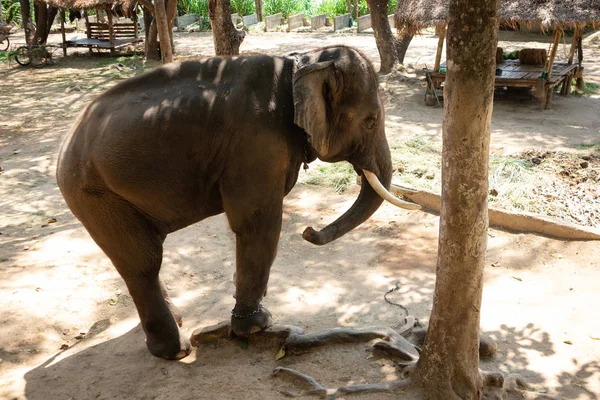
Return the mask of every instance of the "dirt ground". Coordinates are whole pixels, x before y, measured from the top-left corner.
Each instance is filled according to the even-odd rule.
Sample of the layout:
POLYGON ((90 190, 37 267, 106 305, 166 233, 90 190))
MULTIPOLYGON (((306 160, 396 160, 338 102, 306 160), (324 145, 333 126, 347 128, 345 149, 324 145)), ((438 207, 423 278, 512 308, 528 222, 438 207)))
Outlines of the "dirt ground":
MULTIPOLYGON (((281 382, 269 376, 276 365, 291 367, 315 378, 328 387, 397 379, 395 364, 372 353, 368 344, 337 346, 311 354, 274 360, 277 348, 249 343, 222 341, 195 349, 190 356, 176 363, 154 358, 147 352, 133 303, 122 280, 63 202, 54 177, 58 146, 78 111, 95 96, 127 74, 107 59, 82 57, 64 59, 55 66, 37 70, 0 65, 0 304, 0 399, 220 399, 269 400, 283 398, 281 382)), ((437 249, 438 216, 420 212, 409 212, 384 205, 368 222, 335 242, 318 248, 300 238, 305 226, 322 227, 348 208, 356 196, 356 188, 343 194, 300 182, 287 198, 278 256, 272 269, 268 296, 264 302, 279 323, 298 325, 311 332, 337 326, 398 325, 404 316, 402 310, 385 302, 382 295, 398 283, 402 287, 389 298, 408 307, 410 313, 426 323, 431 309, 437 249)), ((597 288, 600 277, 598 242, 569 242, 490 229, 480 329, 498 341, 498 355, 482 362, 482 369, 522 374, 539 392, 554 392, 566 399, 598 399, 600 395, 600 296, 597 288)), ((183 310, 185 333, 227 319, 233 304, 234 239, 223 216, 214 217, 170 235, 166 240, 163 274, 176 304, 183 310)), ((532 97, 498 95, 494 105, 492 147, 495 152, 572 150, 574 144, 592 144, 600 140, 600 96, 555 98, 553 109, 541 112, 532 97)), ((442 109, 424 106, 422 84, 418 79, 398 78, 387 85, 387 134, 391 143, 419 135, 441 141, 442 109)), ((247 35, 241 51, 280 54, 335 43, 350 44, 363 49, 377 64, 378 58, 373 35, 278 34, 247 35)), ((176 34, 176 44, 180 59, 212 54, 212 38, 206 34, 176 34)), ((432 64, 437 38, 426 36, 415 38, 406 60, 416 68, 432 64)), ((589 80, 600 82, 600 48, 596 45, 586 48, 586 72, 589 80)), ((547 40, 536 35, 503 34, 501 46, 508 50, 547 40)), ((391 399, 398 395, 376 394, 356 398, 391 399)))

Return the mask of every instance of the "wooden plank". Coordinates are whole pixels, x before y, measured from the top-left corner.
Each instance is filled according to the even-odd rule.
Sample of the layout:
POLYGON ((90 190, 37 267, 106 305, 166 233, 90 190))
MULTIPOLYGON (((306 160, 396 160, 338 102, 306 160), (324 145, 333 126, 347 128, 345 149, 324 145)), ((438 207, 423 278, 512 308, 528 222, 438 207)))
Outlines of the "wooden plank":
POLYGON ((63 56, 67 57, 66 56, 67 54, 66 41, 66 36, 64 23, 66 18, 66 14, 64 9, 60 9, 61 27, 61 31, 63 50, 63 56))
POLYGON ((553 65, 559 43, 560 37, 562 33, 562 31, 558 28, 557 28, 554 34, 554 40, 550 55, 548 61, 546 68, 545 68, 547 72, 547 77, 549 78, 552 74, 553 65))
POLYGON ((442 52, 446 29, 446 24, 441 24, 439 31, 440 29, 438 44, 436 54, 434 69, 435 72, 439 72, 442 52))
POLYGON ((502 70, 502 75, 500 75, 496 76, 496 79, 520 79, 524 77, 524 76, 528 74, 527 72, 516 71, 506 71, 502 70))

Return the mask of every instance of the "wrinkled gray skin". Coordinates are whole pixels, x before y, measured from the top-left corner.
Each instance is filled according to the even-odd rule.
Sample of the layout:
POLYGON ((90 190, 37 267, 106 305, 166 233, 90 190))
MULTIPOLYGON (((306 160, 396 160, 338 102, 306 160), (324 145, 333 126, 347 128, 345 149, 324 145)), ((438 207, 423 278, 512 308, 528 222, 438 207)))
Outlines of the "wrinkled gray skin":
MULTIPOLYGON (((179 359, 190 353, 190 343, 180 330, 182 315, 169 299, 165 286, 159 277, 165 235, 224 211, 236 238, 236 301, 232 323, 233 332, 243 337, 271 325, 271 315, 259 305, 266 291, 270 268, 274 260, 281 228, 283 198, 294 186, 303 160, 312 161, 317 157, 328 162, 349 161, 359 174, 363 168, 374 172, 388 189, 392 172, 390 154, 384 131, 384 110, 378 92, 378 79, 371 64, 355 49, 344 47, 332 47, 286 57, 257 56, 208 59, 164 66, 119 84, 96 99, 81 114, 61 148, 57 171, 58 184, 69 207, 112 262, 124 280, 137 308, 151 354, 168 359, 179 359)), ((324 244, 341 236, 366 220, 378 209, 382 200, 363 179, 360 194, 352 207, 337 220, 319 232, 308 227, 302 236, 314 244, 324 244)))

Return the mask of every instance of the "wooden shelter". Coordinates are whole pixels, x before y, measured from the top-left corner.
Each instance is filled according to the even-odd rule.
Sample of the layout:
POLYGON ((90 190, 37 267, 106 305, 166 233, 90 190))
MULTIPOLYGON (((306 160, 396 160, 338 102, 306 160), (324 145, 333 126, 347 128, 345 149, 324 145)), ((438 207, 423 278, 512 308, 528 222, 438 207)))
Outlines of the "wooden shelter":
POLYGON ((58 8, 61 16, 61 31, 63 43, 63 51, 66 56, 67 47, 86 47, 90 49, 108 50, 112 53, 116 50, 132 44, 143 42, 140 32, 137 14, 138 0, 41 0, 51 6, 58 8), (64 25, 67 10, 73 13, 78 13, 85 19, 86 33, 86 38, 71 40, 67 40, 64 25), (121 23, 115 21, 117 16, 130 18, 133 22, 121 23), (87 10, 94 10, 97 18, 96 22, 91 22, 87 10))
MULTIPOLYGON (((522 26, 533 27, 538 26, 544 31, 553 30, 553 35, 547 59, 538 65, 521 64, 518 60, 498 61, 495 85, 503 87, 535 87, 534 95, 540 99, 542 109, 551 107, 554 87, 562 83, 561 94, 569 94, 573 77, 581 78, 583 73, 582 61, 583 57, 581 42, 584 27, 588 25, 597 26, 600 22, 600 0, 500 0, 500 25, 513 27, 522 26), (567 28, 575 30, 568 61, 564 63, 554 62, 561 37, 567 28), (576 51, 578 55, 578 62, 574 65, 573 60, 576 51)), ((414 33, 426 27, 435 26, 440 33, 434 67, 428 74, 428 91, 434 95, 445 79, 445 65, 441 62, 448 10, 448 0, 406 0, 399 3, 395 16, 396 26, 414 33)))

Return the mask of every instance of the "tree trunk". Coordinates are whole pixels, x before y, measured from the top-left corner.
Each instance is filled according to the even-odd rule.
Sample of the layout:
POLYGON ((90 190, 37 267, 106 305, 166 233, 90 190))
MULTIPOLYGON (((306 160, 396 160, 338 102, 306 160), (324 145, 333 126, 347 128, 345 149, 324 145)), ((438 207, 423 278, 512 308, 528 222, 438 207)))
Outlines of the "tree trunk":
POLYGON ((3 23, 4 20, 2 10, 2 4, 3 4, 2 0, 0 0, 0 23, 3 23))
POLYGON ((413 34, 409 33, 400 34, 398 39, 396 39, 396 48, 397 62, 404 65, 404 59, 408 48, 413 38, 413 34))
POLYGON ((99 6, 95 8, 96 12, 96 22, 101 23, 107 23, 106 18, 104 14, 105 10, 102 6, 99 6))
POLYGON ((498 0, 450 0, 449 8, 447 52, 448 65, 444 97, 442 183, 442 201, 435 291, 430 323, 424 348, 412 377, 422 385, 427 399, 481 399, 483 383, 478 368, 479 327, 482 292, 484 260, 487 243, 488 213, 487 209, 489 148, 498 25, 498 0))
POLYGON ((158 42, 156 24, 155 20, 150 11, 144 8, 143 13, 144 22, 145 38, 145 53, 146 59, 156 61, 160 60, 160 55, 158 49, 158 42))
POLYGON ((230 0, 209 0, 209 16, 212 27, 215 52, 216 55, 238 55, 240 46, 245 36, 244 32, 236 29, 231 20, 230 0))
POLYGON ((34 36, 34 43, 39 44, 45 44, 46 42, 52 26, 52 24, 58 12, 57 8, 48 6, 42 2, 36 2, 34 5, 36 13, 36 28, 34 36))
POLYGON ((346 3, 347 13, 352 13, 352 0, 346 0, 346 3))
POLYGON ((173 62, 172 50, 171 45, 171 38, 169 32, 168 22, 166 9, 165 0, 155 0, 155 18, 158 34, 160 44, 160 48, 162 63, 165 64, 173 62))
POLYGON ((262 9, 262 0, 255 0, 255 5, 258 21, 262 21, 263 20, 262 9))
POLYGON ((397 61, 397 40, 392 33, 387 14, 388 4, 388 0, 367 0, 367 2, 371 15, 372 26, 381 62, 380 67, 380 73, 389 73, 397 61))
POLYGON ((173 36, 173 29, 174 21, 177 15, 177 0, 167 0, 166 6, 168 25, 168 30, 170 39, 171 47, 172 54, 175 54, 175 50, 173 36))
POLYGON ((359 11, 358 0, 354 0, 354 3, 353 8, 354 6, 353 14, 355 19, 358 20, 359 16, 359 11))
POLYGON ((22 20, 22 26, 25 32, 25 37, 27 44, 34 44, 34 38, 35 30, 33 24, 31 20, 30 7, 30 0, 20 0, 20 4, 22 20))

